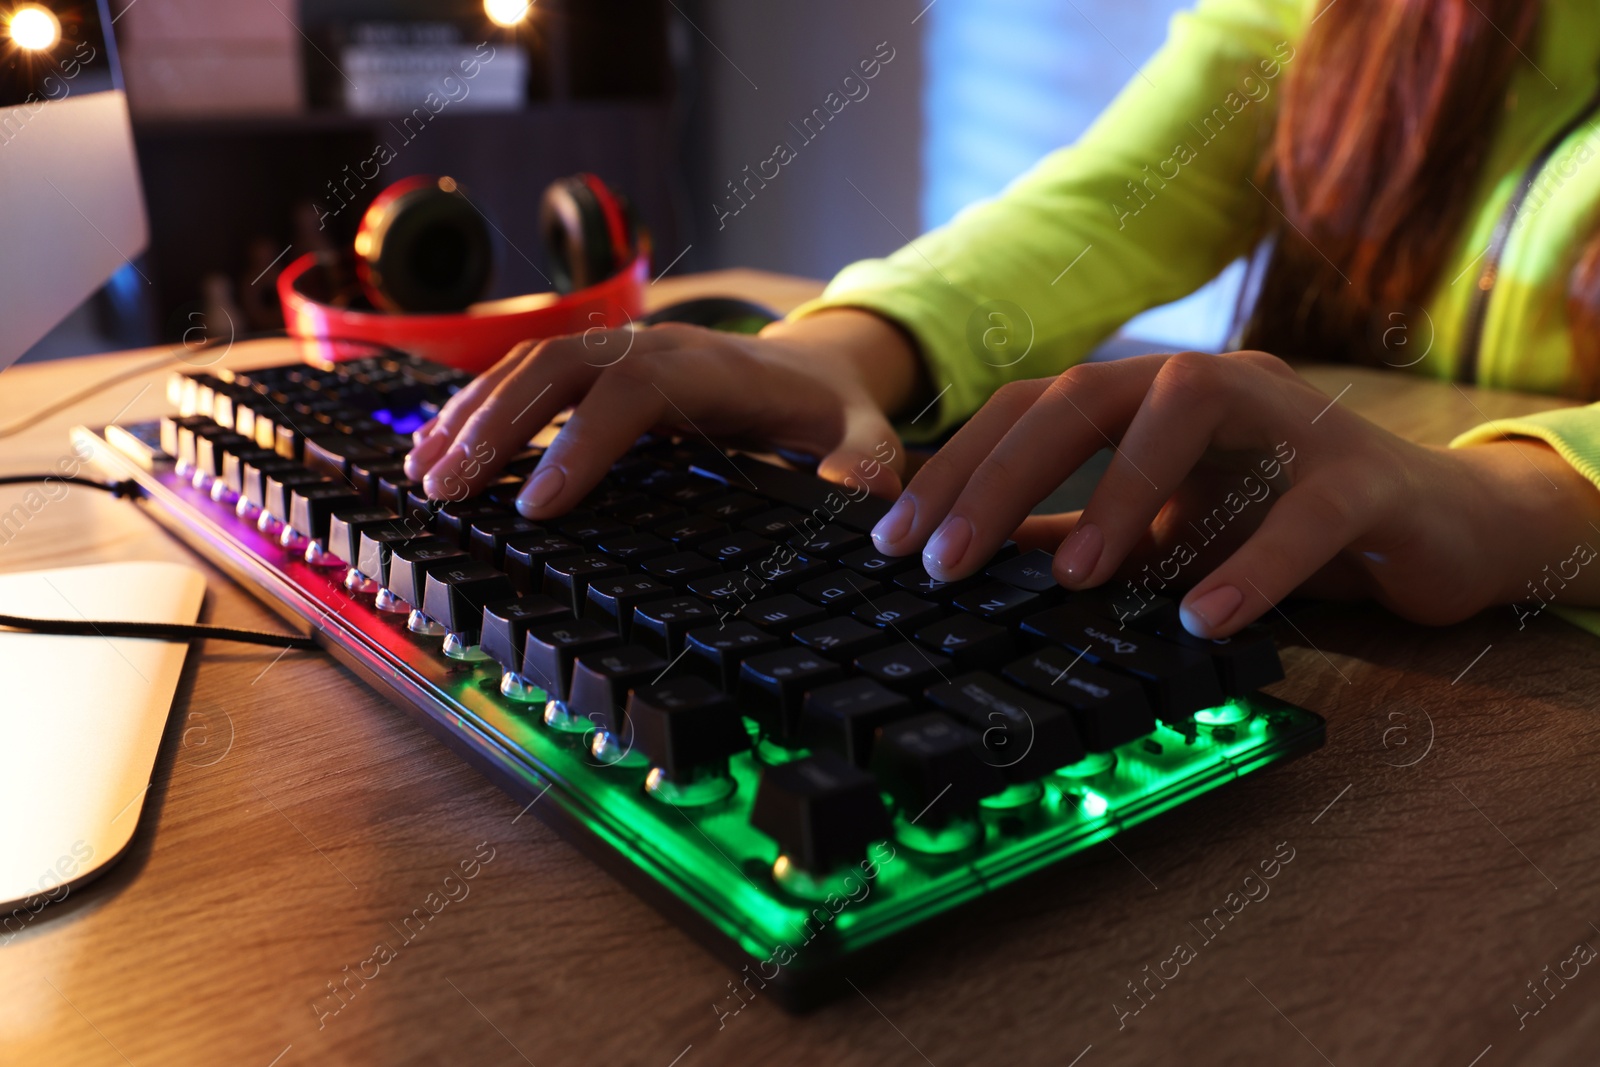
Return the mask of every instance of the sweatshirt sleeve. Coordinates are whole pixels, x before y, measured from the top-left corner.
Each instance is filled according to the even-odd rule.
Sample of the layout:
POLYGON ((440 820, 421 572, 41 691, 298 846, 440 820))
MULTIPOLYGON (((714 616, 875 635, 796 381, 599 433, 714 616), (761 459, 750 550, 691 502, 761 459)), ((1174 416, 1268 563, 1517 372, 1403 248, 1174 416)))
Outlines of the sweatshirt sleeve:
POLYGON ((999 386, 1010 380, 1052 375, 1076 363, 1133 315, 1194 291, 1249 248, 1270 205, 1258 186, 1257 169, 1270 140, 1284 76, 1294 62, 1306 12, 1304 0, 1204 0, 1173 18, 1167 41, 1075 145, 1051 153, 994 199, 968 206, 951 221, 888 256, 854 263, 836 275, 821 297, 795 310, 793 318, 831 307, 863 307, 897 322, 915 338, 940 397, 936 416, 904 429, 909 440, 935 438, 977 410, 999 386))

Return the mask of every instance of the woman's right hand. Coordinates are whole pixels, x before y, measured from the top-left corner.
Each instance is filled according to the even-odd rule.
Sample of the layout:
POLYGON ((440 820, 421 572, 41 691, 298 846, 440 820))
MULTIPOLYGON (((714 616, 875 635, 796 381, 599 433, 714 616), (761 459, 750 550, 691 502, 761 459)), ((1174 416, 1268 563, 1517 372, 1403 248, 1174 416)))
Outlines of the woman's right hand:
POLYGON ((532 520, 564 514, 586 496, 639 436, 650 431, 716 440, 748 448, 793 450, 821 457, 819 475, 840 483, 848 476, 867 482, 873 494, 891 499, 902 490, 903 451, 887 414, 904 408, 919 390, 921 365, 907 337, 887 321, 863 310, 831 309, 797 320, 774 323, 754 337, 671 323, 634 330, 600 330, 521 345, 451 398, 435 418, 418 430, 404 469, 434 499, 459 499, 484 489, 500 468, 563 409, 575 409, 516 498, 519 512, 532 520), (886 443, 894 449, 891 464, 877 463, 886 443))

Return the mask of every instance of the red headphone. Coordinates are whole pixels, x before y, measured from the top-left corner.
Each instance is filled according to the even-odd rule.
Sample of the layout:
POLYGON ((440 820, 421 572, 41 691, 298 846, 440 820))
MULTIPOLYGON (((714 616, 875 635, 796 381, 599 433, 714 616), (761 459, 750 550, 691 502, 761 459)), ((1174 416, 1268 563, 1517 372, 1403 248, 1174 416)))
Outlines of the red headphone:
MULTIPOLYGON (((649 276, 649 238, 636 219, 629 201, 587 172, 551 183, 540 201, 540 232, 550 256, 555 291, 480 302, 492 270, 492 244, 487 220, 449 177, 413 176, 383 189, 364 214, 354 244, 357 279, 368 308, 338 303, 335 264, 325 254, 309 253, 290 263, 279 276, 277 285, 289 336, 312 342, 368 342, 401 349, 428 359, 476 373, 488 368, 519 342, 595 328, 625 327, 643 316, 643 290, 649 276)), ((323 343, 316 354, 329 361, 369 354, 361 347, 323 343)))

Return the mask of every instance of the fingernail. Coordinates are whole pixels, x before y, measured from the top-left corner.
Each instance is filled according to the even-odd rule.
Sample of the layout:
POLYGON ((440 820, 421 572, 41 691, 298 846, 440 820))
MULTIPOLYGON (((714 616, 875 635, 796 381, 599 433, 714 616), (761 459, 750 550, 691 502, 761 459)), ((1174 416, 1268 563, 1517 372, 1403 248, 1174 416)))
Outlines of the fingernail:
POLYGON ((873 529, 871 536, 880 549, 891 547, 905 537, 914 522, 916 507, 914 499, 903 494, 873 529))
POLYGON ((1188 631, 1196 636, 1209 637, 1224 625, 1237 610, 1243 601, 1242 593, 1234 586, 1221 586, 1179 609, 1181 620, 1188 631))
POLYGON ((558 467, 547 467, 536 472, 518 496, 516 503, 519 511, 526 517, 535 517, 532 513, 547 506, 561 491, 565 483, 565 473, 558 467))
POLYGON ((1085 582, 1093 572, 1101 557, 1104 545, 1103 534, 1094 523, 1078 525, 1061 546, 1058 558, 1064 584, 1076 585, 1085 582))
POLYGON ((432 466, 447 443, 447 439, 440 434, 421 439, 407 455, 404 461, 406 472, 409 477, 420 479, 432 466))
POLYGON ((974 531, 971 522, 964 518, 953 516, 946 519, 929 541, 923 552, 924 565, 931 575, 936 571, 947 574, 953 571, 960 563, 972 541, 974 531))

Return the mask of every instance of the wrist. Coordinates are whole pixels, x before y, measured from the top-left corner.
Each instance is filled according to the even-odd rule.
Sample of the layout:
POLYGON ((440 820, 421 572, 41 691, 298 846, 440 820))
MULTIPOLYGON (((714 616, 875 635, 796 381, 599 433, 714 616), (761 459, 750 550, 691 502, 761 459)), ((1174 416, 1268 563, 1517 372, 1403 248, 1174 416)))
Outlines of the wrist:
POLYGON ((920 355, 910 334, 897 324, 873 312, 854 308, 828 308, 797 319, 783 319, 761 330, 761 338, 792 346, 803 354, 803 370, 831 381, 848 380, 858 385, 885 414, 891 418, 908 410, 927 390, 927 375, 920 355))

